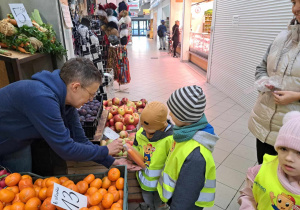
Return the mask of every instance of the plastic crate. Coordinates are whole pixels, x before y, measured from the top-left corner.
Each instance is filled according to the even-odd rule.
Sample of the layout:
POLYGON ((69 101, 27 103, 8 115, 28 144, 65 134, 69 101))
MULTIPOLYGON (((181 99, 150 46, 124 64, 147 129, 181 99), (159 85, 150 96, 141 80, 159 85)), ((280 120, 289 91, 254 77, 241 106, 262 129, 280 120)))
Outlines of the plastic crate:
MULTIPOLYGON (((127 166, 125 165, 118 165, 111 168, 117 168, 119 169, 121 173, 121 177, 125 178, 124 179, 124 187, 123 192, 124 190, 123 203, 123 210, 128 210, 128 187, 127 176, 128 178, 127 170, 127 166)), ((84 179, 88 174, 73 174, 71 175, 65 175, 55 176, 58 178, 64 176, 68 178, 74 182, 75 184, 80 181, 84 179)), ((44 179, 48 177, 44 177, 28 172, 22 172, 19 174, 24 175, 26 174, 29 175, 33 178, 33 182, 34 181, 39 178, 40 178, 44 179)), ((95 178, 101 178, 101 179, 106 176, 107 176, 109 169, 105 172, 101 173, 94 173, 95 178)))

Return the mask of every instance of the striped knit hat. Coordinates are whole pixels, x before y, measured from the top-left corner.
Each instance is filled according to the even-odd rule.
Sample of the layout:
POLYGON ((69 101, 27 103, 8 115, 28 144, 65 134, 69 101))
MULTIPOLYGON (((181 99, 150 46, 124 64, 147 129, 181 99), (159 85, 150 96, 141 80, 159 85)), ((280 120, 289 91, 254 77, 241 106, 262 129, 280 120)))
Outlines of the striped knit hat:
POLYGON ((192 86, 188 86, 178 89, 172 93, 170 97, 167 102, 168 107, 175 117, 179 120, 183 122, 188 122, 192 123, 197 122, 201 119, 206 105, 206 101, 205 96, 201 87, 194 85, 192 86))

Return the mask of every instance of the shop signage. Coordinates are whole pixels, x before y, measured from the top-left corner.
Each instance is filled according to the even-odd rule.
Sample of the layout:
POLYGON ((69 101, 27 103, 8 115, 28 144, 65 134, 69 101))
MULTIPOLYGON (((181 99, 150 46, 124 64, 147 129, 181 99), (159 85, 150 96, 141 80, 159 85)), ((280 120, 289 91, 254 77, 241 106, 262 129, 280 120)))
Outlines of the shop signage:
POLYGON ((87 207, 87 197, 81 194, 67 188, 63 186, 56 183, 54 183, 54 187, 51 202, 52 204, 65 209, 70 210, 78 210, 84 207, 87 207))
POLYGON ((25 25, 32 27, 33 26, 30 17, 28 15, 23 3, 20 3, 16 4, 9 4, 9 6, 14 17, 17 22, 18 27, 23 27, 21 26, 25 25))
POLYGON ((134 12, 130 11, 130 16, 133 17, 138 17, 138 13, 136 12, 134 12))
POLYGON ((133 9, 139 9, 139 1, 132 1, 127 3, 129 4, 128 5, 130 10, 133 9))
POLYGON ((71 28, 73 27, 72 20, 70 14, 69 6, 65 5, 66 4, 61 4, 62 11, 63 13, 64 21, 67 27, 67 28, 71 28))
POLYGON ((201 12, 201 7, 197 6, 195 9, 195 13, 198 14, 201 12))
POLYGON ((150 15, 150 10, 148 9, 143 9, 143 15, 150 15))

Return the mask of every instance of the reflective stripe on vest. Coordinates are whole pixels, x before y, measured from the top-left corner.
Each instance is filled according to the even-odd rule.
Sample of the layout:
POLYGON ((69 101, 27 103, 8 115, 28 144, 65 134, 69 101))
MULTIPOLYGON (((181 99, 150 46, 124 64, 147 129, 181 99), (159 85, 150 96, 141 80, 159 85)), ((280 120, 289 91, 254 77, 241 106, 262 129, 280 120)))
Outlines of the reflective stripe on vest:
POLYGON ((208 193, 200 192, 200 194, 197 201, 202 202, 209 202, 214 201, 215 197, 215 193, 208 193))
POLYGON ((162 169, 160 170, 149 170, 147 167, 144 171, 145 174, 149 177, 159 177, 162 171, 162 169))
POLYGON ((169 186, 173 188, 175 188, 176 184, 176 180, 175 182, 169 175, 164 172, 163 173, 162 175, 159 179, 162 186, 162 183, 164 183, 169 186))
POLYGON ((146 186, 152 188, 156 188, 158 180, 155 180, 151 181, 146 179, 143 175, 141 171, 140 170, 138 175, 141 182, 146 186))
POLYGON ((203 187, 208 188, 216 188, 216 180, 211 180, 207 179, 205 183, 205 186, 203 187))

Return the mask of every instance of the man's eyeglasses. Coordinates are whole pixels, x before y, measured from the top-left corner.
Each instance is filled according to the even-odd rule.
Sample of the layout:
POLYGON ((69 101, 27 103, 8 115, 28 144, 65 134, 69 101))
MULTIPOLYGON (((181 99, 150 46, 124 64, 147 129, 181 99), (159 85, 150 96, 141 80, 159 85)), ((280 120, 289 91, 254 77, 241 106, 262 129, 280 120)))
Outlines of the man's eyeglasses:
POLYGON ((85 87, 82 86, 80 87, 87 91, 89 95, 89 99, 91 100, 94 99, 95 95, 96 97, 97 92, 96 92, 93 94, 88 91, 85 87))

